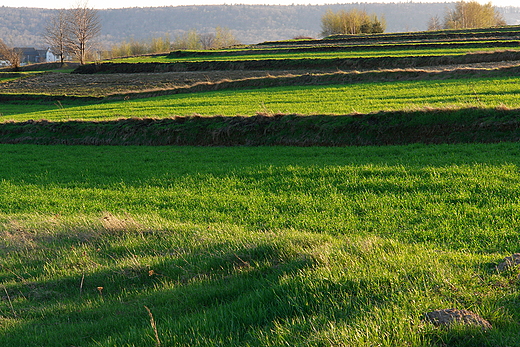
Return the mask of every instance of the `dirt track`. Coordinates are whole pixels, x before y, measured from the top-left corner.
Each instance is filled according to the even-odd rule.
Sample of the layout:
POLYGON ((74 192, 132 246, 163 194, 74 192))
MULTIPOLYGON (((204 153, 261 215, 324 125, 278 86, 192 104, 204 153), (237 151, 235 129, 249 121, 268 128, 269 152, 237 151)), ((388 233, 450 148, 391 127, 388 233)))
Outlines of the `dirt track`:
MULTIPOLYGON (((129 91, 141 91, 146 90, 169 89, 177 87, 186 87, 202 82, 217 82, 225 80, 235 80, 255 77, 291 75, 299 75, 309 73, 319 74, 321 71, 296 70, 274 71, 238 71, 176 72, 121 74, 95 74, 89 75, 57 73, 49 72, 8 82, 0 83, 0 93, 21 93, 57 95, 102 96, 113 93, 121 93, 129 91)), ((502 62, 424 67, 417 70, 430 71, 447 71, 466 68, 487 69, 500 68, 520 65, 520 61, 506 61, 502 62)))

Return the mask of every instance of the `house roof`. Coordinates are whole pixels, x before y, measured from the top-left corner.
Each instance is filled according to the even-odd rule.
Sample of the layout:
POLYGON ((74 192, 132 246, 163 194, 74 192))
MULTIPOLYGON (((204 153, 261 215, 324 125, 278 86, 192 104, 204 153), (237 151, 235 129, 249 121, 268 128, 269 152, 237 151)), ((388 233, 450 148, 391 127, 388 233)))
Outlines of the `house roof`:
POLYGON ((15 47, 14 49, 19 51, 24 55, 39 55, 39 52, 33 47, 15 47))

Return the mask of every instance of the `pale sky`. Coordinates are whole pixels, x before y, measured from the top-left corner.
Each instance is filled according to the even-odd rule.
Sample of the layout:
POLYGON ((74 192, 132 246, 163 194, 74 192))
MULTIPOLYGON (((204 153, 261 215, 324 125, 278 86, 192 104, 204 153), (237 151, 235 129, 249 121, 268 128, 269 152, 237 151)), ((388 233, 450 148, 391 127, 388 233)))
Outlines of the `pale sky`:
MULTIPOLYGON (((111 8, 146 7, 170 6, 191 5, 250 4, 265 4, 280 5, 303 4, 310 4, 314 5, 319 4, 354 3, 363 3, 412 2, 416 3, 435 2, 455 2, 456 0, 451 1, 447 0, 417 0, 413 1, 407 0, 354 0, 350 1, 318 0, 145 0, 88 0, 88 6, 94 8, 100 9, 111 8)), ((76 0, 18 0, 14 1, 10 0, 0 0, 0 6, 13 7, 59 8, 68 8, 79 2, 76 0)), ((495 0, 490 2, 495 6, 520 6, 519 0, 495 0)), ((489 2, 489 0, 477 0, 479 3, 484 4, 489 2)))

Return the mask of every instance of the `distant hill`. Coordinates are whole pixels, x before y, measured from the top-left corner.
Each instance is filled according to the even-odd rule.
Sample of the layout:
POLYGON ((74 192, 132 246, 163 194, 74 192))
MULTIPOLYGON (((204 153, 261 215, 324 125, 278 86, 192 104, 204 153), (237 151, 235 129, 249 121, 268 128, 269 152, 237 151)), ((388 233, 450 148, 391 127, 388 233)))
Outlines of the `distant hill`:
MULTIPOLYGON (((171 38, 191 29, 196 29, 199 33, 210 32, 217 26, 228 27, 242 43, 256 43, 266 41, 289 39, 297 36, 320 37, 320 18, 327 9, 333 10, 359 8, 386 18, 388 32, 422 31, 426 29, 428 19, 433 15, 443 16, 447 8, 451 8, 455 3, 410 3, 388 3, 313 5, 291 5, 287 6, 259 5, 172 6, 168 7, 115 9, 98 10, 103 28, 99 42, 107 49, 110 45, 129 39, 142 40, 169 34, 171 38)), ((0 37, 15 46, 32 46, 41 47, 45 45, 40 35, 47 20, 56 10, 29 8, 0 7, 0 37)), ((500 8, 509 24, 520 24, 520 7, 500 8)))

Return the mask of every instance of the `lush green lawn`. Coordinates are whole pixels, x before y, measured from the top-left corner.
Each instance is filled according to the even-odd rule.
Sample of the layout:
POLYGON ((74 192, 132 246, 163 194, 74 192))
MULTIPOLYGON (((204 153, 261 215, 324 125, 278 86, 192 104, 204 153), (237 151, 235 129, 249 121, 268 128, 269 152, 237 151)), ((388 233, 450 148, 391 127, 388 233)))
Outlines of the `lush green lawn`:
POLYGON ((387 147, 317 148, 266 147, 262 148, 108 147, 0 145, 0 277, 2 294, 0 306, 0 346, 157 346, 147 307, 152 312, 162 346, 368 346, 434 346, 519 346, 518 324, 520 311, 518 270, 498 274, 493 267, 500 259, 520 249, 520 164, 518 144, 491 144, 387 147), (494 330, 439 329, 422 321, 425 311, 451 307, 473 310, 492 322, 494 330))
POLYGON ((0 104, 0 111, 3 115, 3 119, 20 121, 31 119, 63 120, 72 119, 96 120, 101 119, 115 119, 123 117, 162 117, 197 114, 206 115, 252 115, 258 112, 272 112, 310 114, 348 114, 354 112, 370 112, 386 110, 420 109, 426 107, 489 107, 506 106, 514 108, 519 107, 520 77, 484 78, 423 81, 364 83, 345 85, 283 87, 242 90, 225 90, 213 92, 186 94, 123 101, 105 102, 84 106, 77 106, 80 101, 56 103, 48 102, 33 105, 31 110, 24 103, 0 104), (40 106, 42 111, 36 111, 40 106))

